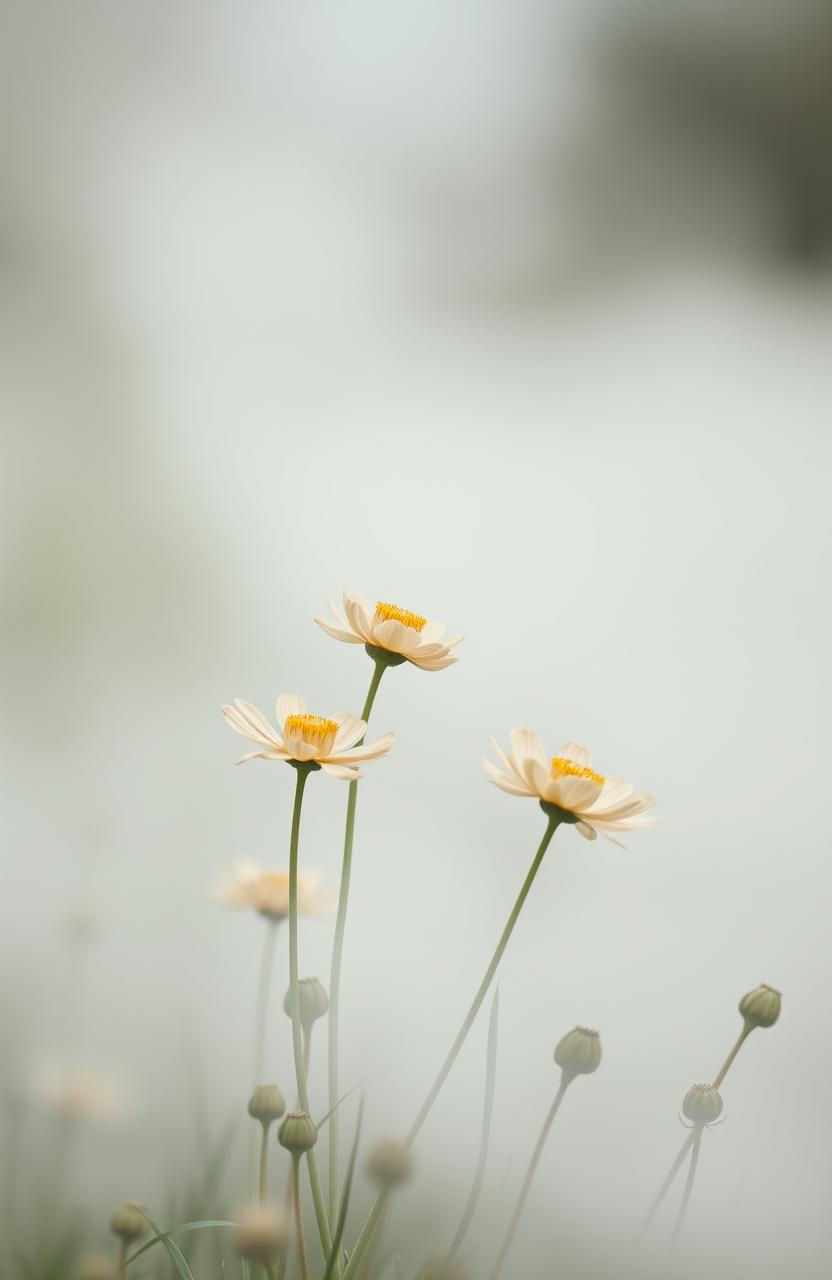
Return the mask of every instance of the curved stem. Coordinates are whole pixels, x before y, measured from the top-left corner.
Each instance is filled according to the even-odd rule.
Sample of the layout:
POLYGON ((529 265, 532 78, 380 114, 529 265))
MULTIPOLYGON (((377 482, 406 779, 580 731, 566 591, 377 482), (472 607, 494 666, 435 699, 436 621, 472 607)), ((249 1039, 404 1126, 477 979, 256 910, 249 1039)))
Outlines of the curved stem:
POLYGON ((693 1187, 698 1161, 703 1130, 703 1126, 699 1123, 693 1132, 693 1142, 688 1172, 683 1195, 672 1234, 671 1247, 675 1246, 683 1226, 693 1187))
POLYGON ((744 1023, 743 1028, 737 1040, 728 1055, 719 1072, 713 1082, 713 1087, 718 1089, 722 1083, 745 1040, 753 1028, 752 1024, 744 1023))
POLYGON ((546 1140, 568 1085, 573 1077, 563 1074, 559 1088, 545 1119, 530 1161, 528 1169, 509 1225, 489 1280, 497 1280, 515 1235, 546 1140))
POLYGON ((636 1244, 641 1240, 651 1224, 681 1167, 685 1157, 693 1142, 694 1136, 692 1131, 685 1140, 677 1156, 673 1162, 657 1194, 654 1199, 636 1238, 636 1244))
POLYGON ((300 1202, 299 1157, 294 1156, 292 1161, 293 1171, 293 1191, 297 1247, 302 1280, 309 1280, 309 1272, 303 1230, 300 1202))
MULTIPOLYGON (((339 1115, 337 1109, 339 1097, 339 1026, 341 969, 350 883, 358 783, 349 782, 345 832, 338 905, 330 974, 328 1029, 328 1062, 330 1123, 329 1146, 329 1218, 332 1223, 337 1222, 339 1203, 339 1115)), ((386 664, 377 660, 361 716, 364 721, 368 721, 386 664)))
MULTIPOLYGON (((295 762, 296 786, 290 843, 289 888, 289 948, 290 998, 293 1048, 297 1091, 302 1109, 309 1114, 309 1102, 306 1078, 300 1011, 298 955, 298 854, 301 808, 306 781, 313 767, 310 762, 295 762)), ((323 1199, 314 1151, 310 1150, 307 1156, 307 1164, 318 1229, 324 1253, 328 1256, 331 1248, 331 1235, 323 1199)))
POLYGON ((499 994, 499 987, 493 999, 489 1027, 483 1113, 480 1146, 474 1177, 467 1201, 458 1227, 448 1251, 448 1258, 453 1259, 459 1251, 472 1221, 479 1199, 486 1169, 496 1078, 497 1034, 497 1025, 499 994))
MULTIPOLYGON (((522 887, 469 1010, 430 1090, 405 1139, 407 1146, 412 1145, 427 1117, 465 1041, 488 990, 551 840, 560 822, 557 816, 551 815, 548 819, 547 827, 522 887)), ((386 1190, 382 1190, 377 1197, 366 1220, 344 1273, 344 1280, 353 1280, 363 1252, 374 1230, 387 1196, 386 1190)))

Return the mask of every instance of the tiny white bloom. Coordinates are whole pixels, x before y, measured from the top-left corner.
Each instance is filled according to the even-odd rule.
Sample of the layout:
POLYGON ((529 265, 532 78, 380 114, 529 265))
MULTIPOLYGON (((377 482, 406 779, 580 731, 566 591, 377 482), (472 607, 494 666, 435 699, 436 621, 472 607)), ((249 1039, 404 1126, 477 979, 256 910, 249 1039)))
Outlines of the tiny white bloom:
POLYGON ((41 1063, 35 1070, 31 1080, 31 1094, 41 1105, 63 1119, 74 1122, 107 1124, 124 1115, 129 1108, 127 1093, 123 1081, 117 1076, 97 1067, 70 1065, 55 1059, 41 1063))
POLYGON ((334 622, 317 616, 314 620, 332 637, 346 643, 369 645, 397 655, 424 670, 437 672, 459 660, 450 651, 463 640, 461 636, 446 637, 441 623, 392 604, 379 602, 373 607, 365 596, 359 594, 352 596, 344 589, 343 594, 344 614, 340 612, 333 601, 329 602, 334 622))
POLYGON ((504 753, 494 739, 489 739, 503 769, 484 759, 483 763, 490 781, 509 794, 527 798, 531 796, 575 815, 577 828, 586 839, 594 839, 599 831, 611 839, 610 832, 634 830, 651 826, 657 820, 646 812, 656 803, 653 797, 642 793, 634 794, 634 786, 618 779, 606 778, 592 769, 588 750, 573 742, 566 743, 551 760, 546 755, 540 738, 529 729, 515 728, 510 735, 510 753, 504 753))
MULTIPOLYGON (((273 920, 283 920, 289 916, 289 873, 263 869, 252 859, 241 859, 219 880, 212 894, 213 900, 228 908, 250 908, 273 920)), ((317 873, 300 871, 298 875, 298 912, 303 915, 320 915, 331 909, 335 901, 335 891, 320 885, 321 876, 317 873)))
POLYGON ((350 781, 360 778, 358 764, 387 755, 395 739, 395 733, 389 732, 373 743, 358 746, 367 729, 366 721, 344 712, 328 718, 309 714, 302 698, 296 694, 281 694, 276 703, 277 730, 251 703, 236 699, 233 706, 223 705, 222 710, 228 724, 242 736, 259 745, 261 749, 244 755, 238 763, 254 758, 315 763, 332 776, 350 781))

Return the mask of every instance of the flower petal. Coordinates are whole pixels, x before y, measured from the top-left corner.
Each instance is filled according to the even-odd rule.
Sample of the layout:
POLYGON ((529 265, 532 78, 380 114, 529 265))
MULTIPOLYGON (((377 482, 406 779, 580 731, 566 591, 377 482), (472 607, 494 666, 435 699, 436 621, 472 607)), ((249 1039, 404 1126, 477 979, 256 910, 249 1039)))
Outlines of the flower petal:
POLYGON ((306 705, 304 699, 298 694, 283 693, 276 701, 276 714, 279 725, 283 728, 288 717, 294 715, 301 715, 306 713, 306 705))

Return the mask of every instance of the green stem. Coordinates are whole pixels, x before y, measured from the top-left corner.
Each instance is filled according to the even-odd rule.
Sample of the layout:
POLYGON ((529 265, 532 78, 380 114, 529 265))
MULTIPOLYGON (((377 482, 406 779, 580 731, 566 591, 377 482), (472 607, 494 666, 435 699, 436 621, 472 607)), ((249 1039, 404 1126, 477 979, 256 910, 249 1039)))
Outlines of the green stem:
MULTIPOLYGON (((290 842, 289 893, 289 949, 290 997, 293 1047, 297 1092, 302 1109, 306 1112, 310 1111, 305 1068, 303 1038, 300 1015, 298 952, 298 855, 300 820, 304 789, 309 773, 318 767, 311 762, 294 762, 297 777, 290 842)), ((314 1151, 310 1149, 307 1162, 311 1189, 320 1239, 326 1257, 331 1248, 331 1235, 324 1204, 314 1151)))
POLYGON ((303 1229, 300 1202, 299 1157, 295 1155, 292 1160, 293 1172, 294 1205, 297 1248, 302 1280, 309 1280, 309 1273, 303 1229))
POLYGON ((745 1040, 753 1028, 753 1025, 746 1022, 737 1040, 728 1055, 719 1072, 713 1082, 713 1087, 718 1090, 745 1040))
MULTIPOLYGON (((545 832, 493 955, 468 1012, 431 1088, 405 1139, 407 1145, 411 1146, 422 1127, 465 1041, 492 981, 553 835, 563 819, 563 814, 550 813, 545 832)), ((383 1189, 376 1198, 356 1244, 344 1273, 344 1280, 354 1280, 361 1257, 373 1233, 387 1197, 387 1191, 383 1189)))
POLYGON ((673 1162, 642 1224, 636 1240, 636 1245, 640 1242, 651 1224, 681 1167, 686 1155, 694 1140, 693 1130, 685 1140, 677 1156, 673 1162))
MULTIPOLYGON (((329 997, 330 1004, 328 1018, 328 1065, 330 1122, 329 1147, 329 1218, 331 1223, 337 1222, 339 1206, 339 1115, 336 1108, 339 1100, 339 1025, 341 969, 350 883, 358 782, 349 782, 346 822, 338 906, 331 965, 329 997)), ((376 660, 373 674, 361 716, 364 721, 368 721, 381 680, 387 665, 384 661, 376 660)))
POLYGON ((560 1085, 542 1126, 515 1208, 489 1280, 497 1280, 508 1253, 521 1217, 546 1140, 567 1088, 573 1077, 563 1073, 560 1085))
POLYGON ((268 1142, 269 1124, 263 1122, 262 1129, 259 1171, 259 1197, 261 1205, 265 1205, 267 1197, 268 1153, 268 1142))
MULTIPOLYGON (((264 1082, 264 1077, 266 1050, 266 1033, 268 1021, 268 1009, 277 933, 277 921, 268 918, 264 940, 258 982, 255 1027, 255 1034, 252 1088, 264 1082)), ((248 1143, 248 1158, 250 1175, 253 1182, 256 1165, 256 1136, 253 1128, 248 1143)))
POLYGON ((682 1199, 672 1234, 671 1247, 675 1246, 683 1226, 693 1187, 698 1161, 703 1130, 703 1124, 698 1124, 693 1132, 692 1148, 689 1167, 682 1199))

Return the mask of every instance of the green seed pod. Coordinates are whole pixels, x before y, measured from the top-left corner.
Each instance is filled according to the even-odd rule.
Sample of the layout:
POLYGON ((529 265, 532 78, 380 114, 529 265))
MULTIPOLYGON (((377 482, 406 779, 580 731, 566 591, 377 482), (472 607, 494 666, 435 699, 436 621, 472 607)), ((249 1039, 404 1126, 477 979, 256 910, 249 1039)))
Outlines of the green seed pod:
MULTIPOLYGON (((329 1009, 329 1001, 326 991, 318 979, 313 977, 299 980, 298 989, 301 1025, 306 1034, 310 1032, 315 1021, 325 1016, 329 1009)), ((283 1007, 287 1016, 291 1018, 291 992, 289 988, 286 993, 283 1007)))
POLYGON ((281 1145, 295 1156, 299 1156, 312 1148, 317 1140, 317 1128, 309 1115, 305 1112, 291 1112, 284 1119, 278 1131, 278 1139, 281 1145))
POLYGON ((413 1162, 409 1148, 402 1142, 396 1139, 384 1139, 376 1144, 369 1154, 367 1165, 367 1173, 381 1185, 389 1188, 407 1181, 412 1172, 413 1162))
POLYGON ((248 1103, 248 1111, 250 1116, 265 1125, 270 1124, 285 1114, 286 1106, 285 1100, 279 1088, 275 1085, 257 1085, 248 1103))
POLYGON ((148 1231, 147 1219, 139 1206, 132 1202, 126 1202, 117 1209, 113 1214, 110 1221, 110 1230, 126 1244, 130 1244, 144 1236, 148 1231))
POLYGON ((598 1031, 579 1026, 571 1031, 558 1042, 554 1054, 554 1062, 562 1068, 565 1077, 569 1079, 579 1074, 590 1074, 598 1068, 601 1058, 601 1045, 598 1031))
POLYGON ((739 1005, 739 1010, 749 1028, 758 1027, 768 1028, 774 1025, 780 1016, 782 999, 780 991, 766 984, 762 984, 741 998, 739 1005))
POLYGON ((686 1094, 682 1104, 683 1115, 696 1124, 710 1124, 719 1118, 723 1109, 723 1102, 718 1091, 712 1084, 694 1084, 686 1094))
POLYGON ((250 1208, 242 1215, 233 1236, 233 1246, 238 1255, 249 1261, 267 1265, 287 1242, 289 1237, 287 1222, 284 1215, 279 1209, 269 1206, 250 1208))

